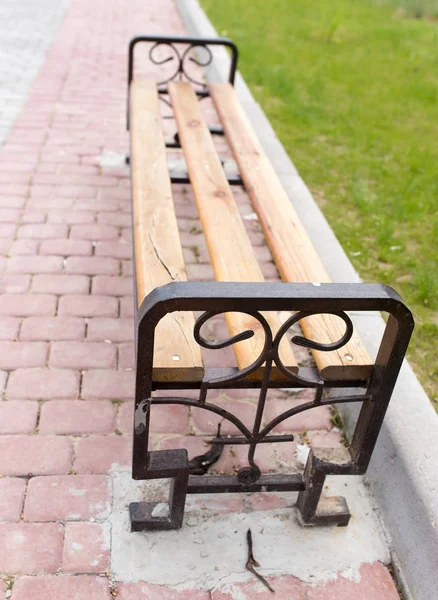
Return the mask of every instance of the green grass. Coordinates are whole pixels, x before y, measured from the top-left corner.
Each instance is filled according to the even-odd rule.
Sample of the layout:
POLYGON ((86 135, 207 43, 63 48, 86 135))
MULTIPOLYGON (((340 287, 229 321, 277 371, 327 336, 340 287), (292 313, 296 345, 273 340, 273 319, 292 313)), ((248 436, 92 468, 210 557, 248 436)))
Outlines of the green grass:
POLYGON ((438 0, 374 0, 378 3, 390 3, 406 13, 405 14, 414 18, 438 18, 438 0))
MULTIPOLYGON (((202 4, 219 32, 235 40, 241 49, 240 68, 254 95, 261 104, 277 133, 363 279, 393 285, 415 313, 416 328, 409 352, 409 359, 432 401, 438 404, 437 360, 438 314, 438 23, 427 19, 416 19, 395 5, 407 4, 410 0, 252 0, 202 0, 202 4)), ((417 4, 434 4, 429 0, 417 0, 417 4)))

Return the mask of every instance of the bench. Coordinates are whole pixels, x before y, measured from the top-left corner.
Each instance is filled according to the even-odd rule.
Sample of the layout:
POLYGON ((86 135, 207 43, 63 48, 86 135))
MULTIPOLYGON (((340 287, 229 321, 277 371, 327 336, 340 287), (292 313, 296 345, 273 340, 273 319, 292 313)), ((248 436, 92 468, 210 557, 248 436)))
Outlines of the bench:
POLYGON ((168 514, 156 516, 156 503, 140 502, 129 505, 132 531, 179 528, 182 524, 186 494, 262 491, 298 491, 298 513, 302 523, 348 525, 350 513, 345 499, 320 497, 327 474, 363 474, 367 469, 413 328, 413 317, 394 290, 378 284, 331 283, 328 275, 239 102, 233 87, 238 59, 237 47, 226 38, 205 39, 139 36, 130 42, 128 78, 128 126, 131 138, 130 164, 132 181, 136 376, 133 458, 133 479, 171 479, 168 514), (235 475, 191 475, 187 450, 148 450, 151 405, 188 405, 213 412, 237 426, 240 436, 216 436, 215 445, 248 444, 248 464, 235 475), (305 410, 345 402, 362 404, 349 449, 311 449, 303 473, 262 474, 254 458, 258 444, 291 441, 294 436, 274 433, 276 425, 305 410), (188 282, 172 193, 174 183, 191 183, 214 274, 215 282, 188 282), (245 187, 283 282, 265 281, 233 194, 234 185, 245 187), (257 412, 251 429, 238 418, 209 399, 208 392, 217 389, 259 389, 257 412), (384 311, 389 317, 377 356, 372 359, 358 335, 348 312, 384 311), (313 400, 281 413, 263 427, 263 413, 270 389, 314 389, 313 400), (211 63, 217 45, 229 50, 231 56, 228 83, 207 83, 201 69, 211 63), (148 45, 150 64, 172 69, 162 81, 137 76, 134 62, 136 46, 148 45), (205 367, 201 349, 220 350, 232 346, 236 363, 227 367, 205 367), (213 139, 216 135, 225 136, 238 169, 238 175, 227 175, 213 139), (205 339, 201 327, 219 315, 224 315, 230 338, 223 340, 205 339), (165 141, 160 103, 170 108, 177 130, 172 141, 165 141), (168 152, 181 148, 186 166, 185 174, 169 169, 168 152), (208 124, 200 103, 207 97, 213 104, 222 127, 208 124), (301 365, 293 348, 309 348, 313 356, 313 366, 301 365), (153 396, 155 390, 170 390, 169 396, 153 396), (199 391, 187 398, 180 393, 186 389, 199 391), (289 334, 299 324, 303 334, 289 334))

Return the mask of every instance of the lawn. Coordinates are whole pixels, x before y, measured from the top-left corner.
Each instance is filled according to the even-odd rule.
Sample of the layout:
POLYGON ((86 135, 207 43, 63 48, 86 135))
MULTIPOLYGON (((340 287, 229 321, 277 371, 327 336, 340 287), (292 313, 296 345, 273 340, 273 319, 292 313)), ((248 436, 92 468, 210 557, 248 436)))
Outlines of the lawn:
POLYGON ((401 10, 405 11, 410 16, 414 18, 438 18, 438 0, 380 0, 380 2, 384 2, 391 3, 401 10))
POLYGON ((363 279, 370 282, 381 282, 395 287, 415 314, 416 328, 409 352, 410 361, 432 401, 438 406, 438 362, 437 358, 438 316, 438 23, 431 17, 420 19, 400 5, 434 6, 435 0, 399 0, 358 0, 201 0, 202 4, 219 33, 235 39, 241 51, 240 69, 288 152, 363 279))

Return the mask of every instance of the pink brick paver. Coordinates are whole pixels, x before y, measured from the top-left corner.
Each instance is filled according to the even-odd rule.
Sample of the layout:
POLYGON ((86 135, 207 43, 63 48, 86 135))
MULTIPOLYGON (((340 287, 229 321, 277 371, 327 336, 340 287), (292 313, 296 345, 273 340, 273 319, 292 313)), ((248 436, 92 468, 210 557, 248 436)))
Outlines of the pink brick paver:
POLYGON ((273 510, 271 509, 282 508, 291 505, 291 500, 273 493, 265 493, 261 492, 252 494, 248 499, 248 503, 254 511, 273 510))
POLYGON ((12 256, 17 255, 33 255, 37 254, 40 247, 40 240, 25 239, 21 239, 13 242, 8 253, 12 256))
POLYGON ((9 258, 6 269, 11 273, 26 273, 30 274, 47 273, 61 273, 63 266, 63 261, 62 257, 56 256, 13 256, 9 258))
POLYGON ((82 257, 72 256, 66 259, 65 269, 67 273, 85 274, 90 275, 107 274, 114 275, 119 273, 120 268, 119 261, 110 257, 82 257))
POLYGON ((47 275, 44 274, 40 275, 35 275, 32 282, 31 291, 37 293, 69 294, 80 294, 87 293, 90 285, 88 276, 82 275, 69 275, 59 274, 47 275))
MULTIPOLYGON (((211 596, 208 591, 194 590, 174 590, 161 586, 152 585, 145 582, 140 582, 136 583, 123 583, 118 586, 117 600, 211 600, 211 596)), ((231 600, 229 597, 227 600, 231 600)))
MULTIPOLYGON (((299 413, 285 420, 276 426, 273 431, 277 433, 285 433, 291 431, 306 431, 312 429, 330 429, 331 425, 331 414, 328 406, 323 406, 299 413)), ((269 420, 273 418, 281 412, 291 409, 303 403, 302 399, 285 400, 279 399, 267 403, 266 410, 266 416, 269 420)))
POLYGON ((2 208, 1 210, 0 208, 0 222, 3 223, 15 223, 19 220, 20 216, 20 211, 17 209, 6 209, 2 208))
MULTIPOLYGON (((109 276, 95 276, 92 281, 92 293, 98 295, 103 295, 126 296, 133 293, 133 285, 132 278, 109 276)), ((129 302, 133 303, 133 299, 131 297, 129 302)))
POLYGON ((184 434, 188 433, 189 417, 188 408, 183 406, 172 405, 168 406, 153 406, 151 410, 151 417, 150 430, 154 433, 180 433, 184 434))
POLYGON ((0 475, 8 475, 25 476, 31 474, 45 475, 66 473, 70 472, 72 459, 73 449, 71 440, 62 437, 48 436, 31 436, 17 435, 15 436, 0 436, 0 475))
POLYGON ((26 487, 26 482, 24 479, 8 477, 0 479, 0 522, 6 521, 9 522, 18 522, 22 511, 24 498, 26 487))
MULTIPOLYGON (((216 404, 231 413, 237 415, 240 420, 250 429, 255 417, 256 407, 255 403, 239 401, 222 401, 218 400, 216 404)), ((217 430, 217 424, 223 419, 214 413, 199 409, 193 408, 192 412, 194 427, 197 435, 204 434, 215 434, 217 430)), ((220 432, 225 435, 235 435, 239 434, 238 428, 228 421, 224 421, 220 432)), ((151 415, 151 425, 153 425, 153 418, 151 415)))
POLYGON ((128 436, 91 436, 91 437, 80 439, 77 444, 76 450, 74 467, 78 473, 106 473, 120 467, 126 467, 131 465, 132 457, 132 439, 128 436))
POLYGON ((91 341, 101 341, 110 340, 113 342, 123 342, 132 340, 134 335, 132 320, 119 318, 118 319, 100 318, 89 319, 87 331, 87 339, 91 341))
MULTIPOLYGON (((54 400, 44 404, 41 409, 39 425, 39 430, 40 434, 76 434, 109 433, 114 432, 115 428, 115 407, 110 401, 86 401, 54 400)), ((0 405, 0 416, 1 414, 1 403, 0 405)))
POLYGON ((376 562, 371 564, 362 564, 359 571, 360 577, 360 581, 349 579, 339 574, 335 580, 323 583, 310 587, 307 592, 307 600, 350 600, 354 598, 354 600, 400 600, 400 596, 395 586, 388 569, 380 563, 376 562))
POLYGON ((123 433, 132 433, 134 414, 134 401, 127 401, 120 404, 118 412, 118 429, 123 433))
POLYGON ((120 299, 120 315, 123 317, 133 317, 134 315, 133 298, 131 297, 124 297, 120 299))
POLYGON ((334 448, 343 446, 342 439, 340 432, 334 431, 310 431, 307 433, 307 437, 311 446, 323 448, 334 448))
POLYGON ((107 477, 98 475, 68 475, 64 476, 57 476, 35 477, 31 478, 28 485, 24 511, 24 520, 29 521, 74 521, 94 519, 103 520, 109 515, 111 496, 111 483, 107 477))
POLYGON ((117 362, 117 348, 111 344, 101 343, 86 343, 67 341, 69 342, 52 342, 49 360, 49 366, 56 368, 88 369, 93 368, 102 368, 115 369, 117 362))
POLYGON ((20 327, 20 322, 18 318, 10 317, 0 317, 0 340, 13 340, 17 338, 20 327))
POLYGON ((11 400, 0 402, 0 434, 29 434, 35 431, 37 420, 39 407, 37 402, 31 401, 18 401, 11 400))
POLYGON ((9 370, 13 369, 45 366, 48 350, 48 345, 42 342, 24 342, 18 344, 14 342, 0 342, 0 368, 9 370))
POLYGON ((8 380, 6 394, 7 398, 16 399, 24 398, 50 400, 54 398, 63 399, 72 399, 77 397, 79 393, 79 387, 80 375, 78 371, 55 369, 18 369, 12 372, 8 380))
MULTIPOLYGON (((31 280, 31 276, 24 274, 16 274, 4 273, 0 281, 0 292, 6 294, 23 294, 29 291, 31 280)), ((5 308, 7 311, 7 302, 5 308)), ((17 296, 14 297, 18 300, 17 296)))
POLYGON ((76 210, 74 212, 70 210, 51 210, 47 216, 48 222, 61 223, 73 224, 80 223, 90 223, 94 222, 95 217, 92 211, 91 212, 76 210))
POLYGON ((136 367, 135 362, 135 351, 134 342, 122 344, 119 345, 119 359, 118 368, 122 370, 135 370, 136 367))
POLYGON ((42 572, 47 573, 55 572, 61 566, 63 539, 63 526, 56 523, 0 523, 0 572, 11 574, 34 574, 42 572))
POLYGON ((57 301, 56 296, 52 295, 44 294, 37 296, 30 294, 17 295, 13 294, 4 294, 0 296, 0 315, 17 316, 22 317, 34 315, 55 315, 57 301))
POLYGON ((87 317, 116 317, 118 314, 118 303, 117 299, 110 296, 86 295, 69 295, 60 297, 59 303, 58 314, 63 315, 71 315, 87 317))
POLYGON ((90 241, 83 240, 61 239, 54 239, 52 240, 46 240, 41 243, 40 250, 40 254, 45 255, 58 255, 67 256, 71 255, 88 256, 92 254, 93 247, 90 241))
POLYGON ((27 225, 22 225, 18 230, 17 234, 17 238, 27 238, 40 239, 44 240, 50 238, 62 238, 67 236, 67 225, 41 224, 27 225))
MULTIPOLYGON (((110 566, 113 486, 131 467, 134 383, 135 379, 130 175, 122 159, 130 147, 125 127, 127 43, 139 30, 160 34, 185 34, 173 1, 147 2, 115 0, 99 1, 70 0, 69 8, 23 108, 0 151, 0 323, 0 498, 0 592, 2 596, 11 575, 12 600, 181 600, 270 599, 273 595, 255 579, 237 584, 235 596, 221 583, 213 590, 174 589, 141 581, 126 584, 115 579, 110 566), (118 157, 118 167, 106 166, 108 157, 118 157)), ((396 590, 386 567, 377 563, 360 567, 360 582, 341 577, 312 586, 291 577, 270 577, 279 600, 343 600, 347 598, 397 600, 396 590)), ((178 406, 152 409, 151 449, 187 448, 190 457, 206 452, 206 441, 216 432, 217 418, 211 414, 178 406)), ((341 435, 333 429, 328 406, 301 414, 280 425, 275 432, 296 432, 296 442, 259 446, 255 459, 265 472, 278 466, 287 471, 295 464, 296 444, 304 441, 315 446, 340 446, 341 435)), ((180 186, 172 186, 189 278, 212 280, 212 271, 193 196, 180 186)), ((249 498, 233 495, 209 501, 217 513, 265 511, 291 504, 280 494, 255 494, 249 498)), ((212 391, 207 398, 233 410, 249 425, 254 414, 257 394, 241 390, 224 394, 212 391)), ((257 223, 244 220, 265 276, 277 281, 277 273, 257 223)), ((307 391, 299 396, 272 390, 267 398, 265 423, 278 412, 309 399, 307 391)), ((245 446, 227 447, 213 470, 231 473, 245 463, 245 446)), ((220 359, 214 351, 206 355, 206 365, 234 363, 232 350, 228 348, 220 359)), ((243 215, 253 211, 244 192, 235 191, 243 215)), ((214 333, 220 340, 228 336, 222 319, 215 319, 214 333)), ((202 510, 202 498, 193 496, 187 502, 194 509, 202 510)), ((235 433, 233 427, 224 422, 223 434, 235 433)), ((193 390, 181 394, 195 399, 193 390)))
POLYGON ((105 530, 104 526, 96 523, 67 523, 65 527, 65 534, 62 569, 65 573, 103 573, 108 570, 109 566, 110 550, 109 533, 108 528, 105 530))
MULTIPOLYGON (((226 446, 220 458, 214 466, 214 471, 219 472, 223 472, 231 474, 236 472, 242 467, 247 466, 247 448, 241 445, 239 446, 226 446)), ((277 464, 274 448, 272 444, 260 444, 257 448, 255 456, 255 459, 258 465, 263 472, 270 472, 275 471, 277 464)))
POLYGON ((15 236, 16 232, 16 226, 12 224, 10 225, 0 225, 0 237, 3 238, 11 238, 15 236))
MULTIPOLYGON (((340 574, 325 582, 313 585, 304 583, 292 576, 276 577, 267 577, 269 582, 275 591, 275 598, 281 600, 399 600, 400 598, 393 581, 386 567, 379 563, 361 565, 359 571, 359 579, 349 579, 340 574)), ((226 585, 212 592, 211 596, 212 600, 228 600, 232 598, 239 598, 239 600, 268 600, 272 597, 272 593, 256 580, 252 578, 249 582, 226 585)))
MULTIPOLYGON (((232 598, 239 598, 239 600, 269 600, 274 597, 277 600, 307 600, 305 585, 297 578, 289 576, 283 577, 267 577, 267 580, 275 591, 275 595, 264 586, 256 578, 244 583, 239 583, 228 585, 221 587, 216 591, 212 591, 211 600, 229 600, 232 598)), ((320 600, 325 600, 324 596, 319 596, 320 600)))
POLYGON ((131 371, 95 370, 91 370, 84 373, 83 377, 82 394, 85 399, 98 399, 102 398, 119 399, 127 399, 133 397, 134 389, 135 374, 131 371))
POLYGON ((20 340, 40 340, 47 341, 70 340, 83 340, 85 336, 86 323, 85 319, 77 317, 29 317, 23 320, 20 332, 20 340))
MULTIPOLYGON (((108 256, 116 258, 124 259, 128 259, 132 257, 132 247, 130 243, 123 240, 119 240, 115 241, 111 240, 112 241, 98 241, 95 245, 95 252, 97 256, 108 256)), ((130 218, 130 215, 121 215, 121 216, 130 218)))
POLYGON ((74 225, 71 227, 71 231, 70 235, 72 239, 92 240, 95 241, 100 240, 117 239, 119 236, 119 232, 117 228, 112 226, 104 225, 74 225))
POLYGON ((48 576, 26 577, 19 578, 14 585, 13 592, 11 600, 53 600, 112 600, 107 579, 96 576, 84 575, 79 576, 67 575, 50 575, 48 576))

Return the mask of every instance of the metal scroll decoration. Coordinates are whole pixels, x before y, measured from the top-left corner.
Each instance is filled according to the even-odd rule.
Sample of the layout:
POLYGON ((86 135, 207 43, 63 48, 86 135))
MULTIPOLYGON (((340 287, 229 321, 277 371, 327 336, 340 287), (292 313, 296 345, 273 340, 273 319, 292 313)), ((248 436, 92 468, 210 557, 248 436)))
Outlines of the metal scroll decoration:
MULTIPOLYGON (((241 468, 237 475, 238 480, 244 484, 250 484, 258 480, 261 475, 261 471, 254 459, 257 444, 261 443, 294 441, 294 435, 270 435, 273 429, 283 421, 301 412, 326 404, 333 404, 333 398, 323 399, 323 393, 325 381, 317 376, 313 379, 303 377, 287 368, 282 362, 279 355, 279 349, 281 342, 291 327, 302 319, 319 313, 315 311, 299 311, 285 321, 274 337, 267 321, 259 311, 240 311, 255 319, 260 324, 265 336, 264 344, 261 353, 252 364, 230 375, 219 376, 203 382, 198 400, 178 397, 151 398, 152 404, 179 404, 201 408, 214 413, 231 422, 239 431, 241 435, 237 437, 217 437, 214 443, 223 445, 236 444, 248 444, 248 467, 241 468), (264 370, 252 431, 235 415, 220 406, 207 402, 208 389, 220 387, 231 387, 230 384, 248 377, 264 364, 264 370), (271 372, 274 365, 297 387, 315 388, 315 395, 314 399, 281 413, 262 428, 262 421, 271 372)), ((209 311, 204 313, 197 319, 194 329, 194 338, 201 347, 212 350, 225 348, 255 336, 254 331, 249 329, 236 335, 221 341, 209 341, 202 336, 201 328, 208 320, 221 314, 223 311, 209 311)), ((347 344, 353 333, 353 324, 347 314, 341 311, 327 311, 323 314, 335 315, 344 321, 346 327, 343 336, 337 341, 330 344, 324 344, 296 335, 290 339, 293 344, 324 352, 338 350, 347 344)), ((348 397, 344 397, 343 401, 357 401, 348 397)), ((362 396, 356 398, 363 400, 367 398, 362 396)))
POLYGON ((189 73, 188 67, 188 63, 192 63, 201 68, 207 68, 212 62, 213 56, 210 48, 202 43, 193 43, 188 45, 183 51, 171 42, 160 41, 153 44, 149 51, 149 59, 153 64, 161 66, 172 61, 176 61, 175 69, 169 76, 162 80, 157 82, 158 87, 164 85, 172 81, 182 81, 185 79, 195 85, 206 88, 206 83, 195 78, 189 73), (159 56, 161 50, 169 50, 164 57, 159 56), (202 47, 204 57, 198 52, 202 47))

